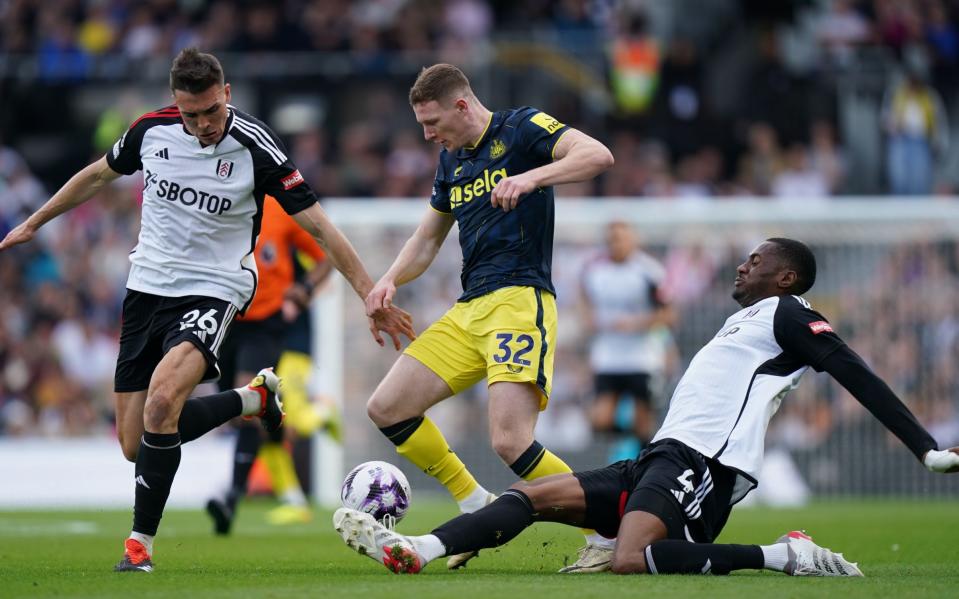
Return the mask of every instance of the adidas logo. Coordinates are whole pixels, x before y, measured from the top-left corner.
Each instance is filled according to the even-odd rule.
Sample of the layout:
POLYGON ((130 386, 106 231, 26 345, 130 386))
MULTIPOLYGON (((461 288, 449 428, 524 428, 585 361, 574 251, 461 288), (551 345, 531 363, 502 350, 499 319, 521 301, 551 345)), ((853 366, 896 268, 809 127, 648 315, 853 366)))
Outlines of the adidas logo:
POLYGON ((160 150, 153 155, 157 157, 167 160, 169 160, 168 148, 162 148, 164 149, 160 150))
POLYGON ((141 485, 148 489, 152 489, 151 488, 146 482, 144 479, 143 475, 139 475, 135 478, 135 482, 137 485, 141 485))

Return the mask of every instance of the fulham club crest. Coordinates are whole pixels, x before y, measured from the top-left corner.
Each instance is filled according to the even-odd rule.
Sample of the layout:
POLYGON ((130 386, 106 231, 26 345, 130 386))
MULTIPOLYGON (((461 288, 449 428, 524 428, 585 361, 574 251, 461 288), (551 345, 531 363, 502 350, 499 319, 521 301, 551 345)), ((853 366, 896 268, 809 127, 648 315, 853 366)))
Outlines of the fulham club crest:
POLYGON ((234 162, 227 160, 219 159, 216 168, 217 176, 222 179, 227 179, 232 173, 234 166, 234 162))

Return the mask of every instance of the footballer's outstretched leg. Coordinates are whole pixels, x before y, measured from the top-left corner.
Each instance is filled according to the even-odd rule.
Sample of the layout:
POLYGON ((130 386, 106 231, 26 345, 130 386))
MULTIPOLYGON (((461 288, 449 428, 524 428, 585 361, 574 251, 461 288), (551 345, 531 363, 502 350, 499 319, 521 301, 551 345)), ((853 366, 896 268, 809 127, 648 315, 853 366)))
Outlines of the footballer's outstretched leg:
MULTIPOLYGON (((449 556, 447 563, 447 568, 452 570, 461 568, 466 566, 467 562, 478 555, 479 551, 477 550, 473 550, 459 553, 449 556)), ((485 505, 488 505, 497 499, 498 495, 491 493, 487 493, 485 505)))
POLYGON ((370 514, 348 508, 340 508, 334 513, 333 520, 334 527, 348 546, 360 554, 365 555, 378 562, 394 573, 418 574, 425 565, 424 560, 417 553, 412 542, 406 537, 388 528, 374 519, 370 514))

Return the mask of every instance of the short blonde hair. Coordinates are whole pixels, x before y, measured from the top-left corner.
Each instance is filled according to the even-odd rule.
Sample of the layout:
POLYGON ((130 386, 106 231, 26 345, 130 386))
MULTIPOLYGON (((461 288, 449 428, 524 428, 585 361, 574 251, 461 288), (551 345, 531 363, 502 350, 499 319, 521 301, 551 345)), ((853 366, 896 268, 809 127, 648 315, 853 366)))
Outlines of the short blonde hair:
POLYGON ((422 69, 409 93, 409 101, 411 105, 434 101, 441 101, 449 99, 453 94, 473 95, 469 81, 463 72, 454 65, 441 63, 422 69))

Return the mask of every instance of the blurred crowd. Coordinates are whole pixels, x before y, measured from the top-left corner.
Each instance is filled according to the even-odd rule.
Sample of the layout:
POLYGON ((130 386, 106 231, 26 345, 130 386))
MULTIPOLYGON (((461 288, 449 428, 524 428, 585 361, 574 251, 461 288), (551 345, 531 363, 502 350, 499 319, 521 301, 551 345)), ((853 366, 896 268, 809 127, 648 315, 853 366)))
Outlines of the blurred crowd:
POLYGON ((315 0, 198 2, 194 0, 9 0, 0 3, 0 83, 0 139, 23 147, 48 186, 63 182, 63 160, 76 166, 109 143, 105 136, 167 98, 137 92, 149 81, 162 87, 165 63, 180 49, 193 44, 227 58, 227 79, 250 90, 242 107, 272 123, 287 95, 314 106, 315 114, 282 132, 302 162, 309 162, 325 193, 335 196, 419 196, 429 191, 435 154, 421 142, 405 101, 405 91, 419 66, 441 59, 463 65, 493 109, 530 102, 608 142, 618 159, 617 168, 594 184, 565 190, 566 194, 698 199, 741 195, 812 199, 852 193, 949 194, 956 187, 959 150, 952 141, 959 83, 959 0, 712 0, 705 7, 693 0, 664 3, 644 0, 483 1, 479 0, 315 0), (97 85, 128 99, 109 127, 104 125, 105 107, 91 111, 83 93, 97 85), (62 141, 71 133, 90 132, 89 152, 81 153, 73 136, 73 153, 32 138, 39 130, 62 141), (55 101, 36 97, 45 86, 57 92, 55 101), (864 93, 875 106, 849 104, 864 93), (42 163, 62 157, 60 168, 42 163))
MULTIPOLYGON (((710 1, 578 0, 516 2, 468 0, 287 0, 283 2, 167 0, 0 0, 0 168, 0 234, 26 218, 73 172, 108 149, 131 121, 157 103, 136 81, 109 75, 193 45, 223 56, 243 107, 280 131, 303 176, 325 197, 428 197, 438 151, 423 142, 404 95, 419 66, 441 59, 463 64, 490 109, 532 103, 607 142, 617 165, 594 183, 557 189, 559 196, 627 197, 667 202, 711 201, 728 197, 769 197, 785 202, 822 201, 863 190, 862 132, 875 131, 877 183, 869 192, 902 195, 952 194, 957 173, 949 168, 959 87, 959 0, 710 1), (503 79, 504 43, 549 43, 598 76, 599 86, 560 85, 554 72, 543 93, 533 93, 542 80, 503 79), (278 78, 250 79, 260 57, 280 52, 287 56, 346 57, 351 76, 282 91, 300 103, 281 103, 278 78), (853 120, 842 110, 842 86, 855 83, 873 95, 874 120, 853 120), (113 93, 108 108, 82 109, 87 92, 104 85, 113 93), (396 56, 409 57, 414 67, 397 67, 396 56), (309 107, 304 117, 289 107, 309 107)), ((129 250, 136 244, 140 180, 130 176, 44 228, 38 241, 0 256, 0 435, 82 435, 110 429, 112 376, 129 250)), ((822 298, 855 348, 873 348, 870 361, 928 422, 938 422, 942 440, 959 437, 956 390, 959 386, 959 312, 954 301, 959 258, 954 241, 872 248, 871 279, 855 278, 822 298)), ((665 283, 679 312, 673 336, 676 358, 667 380, 709 334, 727 299, 726 278, 715 273, 733 268, 739 252, 680 243, 648 250, 663 264, 665 283)), ((778 430, 786 444, 822 438, 850 411, 836 388, 808 384, 778 430)), ((590 372, 582 367, 587 337, 570 333, 557 353, 558 403, 583 413, 590 391, 590 372)), ((413 296, 420 323, 434 318, 457 296, 457 260, 413 296)), ((831 268, 855 268, 856 251, 836 245, 828 248, 831 268)), ((582 264, 594 249, 561 246, 556 253, 582 264)))

